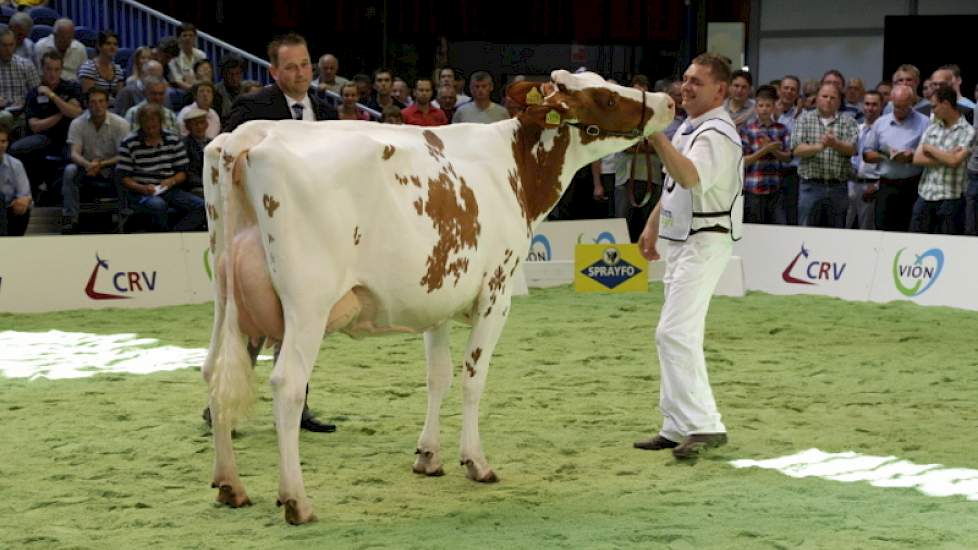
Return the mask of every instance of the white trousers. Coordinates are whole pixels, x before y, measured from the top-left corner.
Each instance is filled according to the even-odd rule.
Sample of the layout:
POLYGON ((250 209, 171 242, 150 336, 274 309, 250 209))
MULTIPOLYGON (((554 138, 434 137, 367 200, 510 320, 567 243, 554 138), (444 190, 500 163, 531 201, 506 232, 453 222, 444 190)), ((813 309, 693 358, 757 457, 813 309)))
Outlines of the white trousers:
POLYGON ((666 241, 663 257, 667 263, 663 280, 665 298, 656 332, 656 342, 661 372, 660 409, 664 418, 660 435, 675 442, 682 442, 689 434, 726 433, 709 382, 703 347, 706 317, 713 293, 732 253, 732 241, 729 234, 707 232, 693 235, 685 242, 666 241))

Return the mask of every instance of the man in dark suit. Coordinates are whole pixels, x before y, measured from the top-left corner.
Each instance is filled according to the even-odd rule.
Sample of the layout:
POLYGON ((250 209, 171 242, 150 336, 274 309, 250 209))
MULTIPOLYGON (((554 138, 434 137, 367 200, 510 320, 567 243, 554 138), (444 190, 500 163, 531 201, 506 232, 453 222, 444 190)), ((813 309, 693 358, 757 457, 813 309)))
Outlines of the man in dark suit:
POLYGON ((312 78, 312 65, 305 39, 293 32, 271 42, 269 46, 270 73, 275 83, 252 93, 240 96, 234 102, 228 119, 223 128, 225 132, 233 131, 237 126, 251 120, 273 120, 298 119, 310 121, 325 120, 334 120, 338 118, 335 109, 317 96, 314 89, 310 89, 312 78))
MULTIPOLYGON (((270 42, 268 49, 271 76, 276 82, 253 93, 238 96, 232 106, 230 114, 223 128, 223 132, 231 132, 239 125, 251 120, 274 120, 297 119, 310 121, 333 120, 338 119, 336 110, 318 97, 314 89, 310 89, 312 78, 312 64, 305 39, 298 34, 290 33, 270 42)), ((337 428, 334 424, 321 422, 314 417, 306 402, 302 414, 300 428, 315 432, 333 432, 337 428)), ((254 347, 248 345, 254 362, 261 346, 254 347)), ((208 407, 203 415, 206 422, 210 425, 210 412, 208 407)), ((309 386, 307 385, 306 394, 308 399, 309 386)), ((277 361, 278 353, 276 349, 275 356, 277 361)))

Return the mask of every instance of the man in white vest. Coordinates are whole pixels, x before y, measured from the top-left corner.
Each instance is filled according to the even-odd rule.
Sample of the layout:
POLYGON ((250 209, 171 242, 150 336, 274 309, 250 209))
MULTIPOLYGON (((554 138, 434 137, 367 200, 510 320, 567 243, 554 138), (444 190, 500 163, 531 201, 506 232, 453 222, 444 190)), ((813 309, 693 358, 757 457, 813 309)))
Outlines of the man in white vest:
POLYGON ((664 291, 665 297, 656 334, 656 343, 661 371, 660 408, 664 422, 656 436, 633 444, 636 448, 648 450, 671 449, 677 459, 695 459, 702 450, 726 444, 727 436, 709 383, 703 347, 705 321, 711 297, 731 255, 733 241, 739 239, 743 208, 743 164, 741 143, 735 125, 723 107, 731 75, 729 62, 721 56, 707 53, 695 58, 683 76, 682 105, 689 117, 670 140, 661 132, 653 134, 649 139, 664 164, 666 176, 661 199, 649 217, 639 241, 640 250, 649 261, 665 258, 664 291), (661 248, 656 244, 659 238, 666 239, 661 248))

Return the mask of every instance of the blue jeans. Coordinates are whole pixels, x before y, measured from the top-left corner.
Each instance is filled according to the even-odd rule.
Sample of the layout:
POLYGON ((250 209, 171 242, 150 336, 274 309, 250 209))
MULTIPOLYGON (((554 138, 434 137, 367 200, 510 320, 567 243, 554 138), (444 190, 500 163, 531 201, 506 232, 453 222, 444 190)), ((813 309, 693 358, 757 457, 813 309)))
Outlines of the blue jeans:
POLYGON ((965 214, 965 234, 970 235, 978 235, 978 172, 972 172, 968 171, 968 183, 965 196, 966 207, 965 214))
POLYGON ((961 198, 931 201, 919 197, 914 205, 910 228, 910 232, 936 234, 949 234, 953 235, 962 233, 961 212, 965 202, 961 198))
POLYGON ((745 192, 744 201, 744 212, 743 221, 747 223, 762 224, 775 224, 784 225, 786 221, 783 200, 783 196, 781 190, 777 190, 768 194, 760 195, 749 192, 745 192))
POLYGON ((205 227, 205 212, 203 199, 191 193, 178 189, 171 189, 158 196, 144 196, 128 191, 131 208, 136 212, 142 212, 150 214, 157 229, 163 231, 171 230, 176 232, 200 230, 205 227), (170 209, 175 210, 181 217, 170 227, 169 213, 170 209))
POLYGON ((848 208, 848 195, 847 182, 824 183, 820 181, 801 178, 799 190, 799 198, 798 219, 799 225, 840 228, 845 228, 846 215, 848 208))

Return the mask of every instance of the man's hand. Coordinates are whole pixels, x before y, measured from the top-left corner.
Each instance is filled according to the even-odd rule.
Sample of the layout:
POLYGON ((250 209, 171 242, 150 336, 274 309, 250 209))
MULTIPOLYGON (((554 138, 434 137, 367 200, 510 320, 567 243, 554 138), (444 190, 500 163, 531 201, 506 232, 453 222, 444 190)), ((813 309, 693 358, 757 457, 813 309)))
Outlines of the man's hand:
POLYGON ((32 201, 32 197, 29 195, 26 196, 18 197, 11 202, 10 207, 15 215, 19 216, 25 214, 29 207, 32 201))
POLYGON ((835 148, 838 146, 839 142, 835 136, 831 131, 827 131, 822 137, 820 141, 823 147, 835 148))
POLYGON ((871 202, 874 200, 877 193, 879 189, 879 183, 875 183, 866 187, 862 194, 862 198, 863 202, 871 202))
POLYGON ((87 176, 92 177, 96 176, 100 172, 102 168, 102 161, 99 159, 94 159, 89 165, 85 172, 87 176))
POLYGON ((921 150, 923 154, 929 158, 935 158, 934 153, 936 149, 932 144, 926 143, 922 145, 921 150))
POLYGON ((595 182, 593 186, 593 199, 596 201, 607 201, 609 197, 605 196, 603 184, 602 186, 600 182, 595 182))
POLYGON ((913 151, 909 150, 892 150, 891 153, 891 160, 895 162, 908 164, 912 163, 913 157, 913 151))
POLYGON ((41 95, 46 96, 50 99, 53 94, 53 91, 48 86, 41 84, 43 85, 38 86, 38 94, 41 95))
POLYGON ((157 191, 157 186, 152 184, 147 184, 140 188, 143 195, 148 196, 154 196, 157 191))
POLYGON ((639 246, 641 254, 649 261, 655 261, 660 259, 661 257, 656 248, 656 244, 658 237, 658 228, 657 224, 647 224, 639 239, 639 246))

